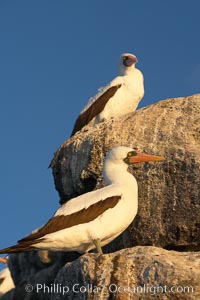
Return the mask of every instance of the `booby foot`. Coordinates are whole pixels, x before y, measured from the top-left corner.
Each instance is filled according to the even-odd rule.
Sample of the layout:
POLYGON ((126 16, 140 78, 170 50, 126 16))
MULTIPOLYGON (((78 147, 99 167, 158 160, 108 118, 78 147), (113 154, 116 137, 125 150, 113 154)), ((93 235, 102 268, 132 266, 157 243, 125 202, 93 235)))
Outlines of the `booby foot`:
POLYGON ((93 241, 98 253, 101 254, 103 254, 102 247, 101 249, 100 239, 97 239, 93 240, 93 241))
POLYGON ((41 262, 45 264, 47 264, 51 263, 51 259, 49 255, 49 251, 47 250, 40 250, 38 251, 38 255, 39 257, 41 262))

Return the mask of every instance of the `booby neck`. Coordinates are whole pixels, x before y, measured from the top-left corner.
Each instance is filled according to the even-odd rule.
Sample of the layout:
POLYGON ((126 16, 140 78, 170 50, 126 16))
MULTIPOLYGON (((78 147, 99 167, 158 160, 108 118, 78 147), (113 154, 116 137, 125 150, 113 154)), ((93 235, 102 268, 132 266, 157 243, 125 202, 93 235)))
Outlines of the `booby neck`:
POLYGON ((134 66, 136 65, 132 65, 132 66, 128 68, 123 66, 124 65, 120 65, 119 68, 119 75, 124 76, 131 76, 132 73, 134 76, 136 71, 137 73, 138 69, 134 66))
POLYGON ((106 185, 117 184, 126 184, 126 185, 130 183, 133 184, 133 182, 136 182, 134 176, 127 171, 128 167, 126 163, 121 160, 115 160, 105 159, 103 167, 103 177, 106 184, 106 185))

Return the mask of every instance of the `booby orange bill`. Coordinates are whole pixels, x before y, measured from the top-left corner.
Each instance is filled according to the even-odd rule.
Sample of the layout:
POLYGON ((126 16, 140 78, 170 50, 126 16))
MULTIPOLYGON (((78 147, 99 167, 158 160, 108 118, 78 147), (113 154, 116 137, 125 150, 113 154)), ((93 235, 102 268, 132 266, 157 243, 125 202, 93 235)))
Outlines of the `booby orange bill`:
POLYGON ((132 163, 142 162, 161 161, 166 159, 162 156, 157 156, 149 154, 146 154, 141 152, 137 152, 136 155, 131 156, 129 160, 132 163))

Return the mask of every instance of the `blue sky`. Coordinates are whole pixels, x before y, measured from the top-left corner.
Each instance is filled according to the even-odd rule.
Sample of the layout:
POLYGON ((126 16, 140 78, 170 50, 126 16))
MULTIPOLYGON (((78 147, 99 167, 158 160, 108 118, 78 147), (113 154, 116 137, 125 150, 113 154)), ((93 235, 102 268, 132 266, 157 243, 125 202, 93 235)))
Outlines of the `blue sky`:
POLYGON ((0 222, 1 230, 0 248, 15 244, 17 240, 47 221, 58 207, 59 198, 54 186, 51 170, 47 168, 57 148, 69 137, 75 120, 80 111, 89 98, 94 95, 99 87, 106 84, 117 75, 117 71, 119 56, 124 52, 130 52, 137 55, 139 62, 137 66, 143 72, 145 79, 145 95, 139 107, 142 107, 166 98, 190 95, 200 92, 200 41, 199 37, 200 21, 199 15, 200 7, 200 2, 196 0, 187 1, 133 0, 103 0, 99 1, 89 0, 81 1, 51 0, 36 0, 32 1, 22 0, 0 0, 0 99, 1 103, 0 116, 1 150, 0 160, 1 170, 1 186, 0 190, 1 208, 0 222))

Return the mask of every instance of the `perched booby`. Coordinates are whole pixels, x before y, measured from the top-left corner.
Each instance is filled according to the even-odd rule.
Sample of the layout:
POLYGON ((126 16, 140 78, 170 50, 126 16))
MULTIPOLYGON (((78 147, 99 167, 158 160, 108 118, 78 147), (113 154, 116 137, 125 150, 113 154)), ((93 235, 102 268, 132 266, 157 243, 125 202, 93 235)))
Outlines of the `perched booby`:
POLYGON ((86 125, 90 123, 91 127, 104 120, 107 120, 113 117, 117 117, 128 113, 137 109, 138 104, 144 95, 144 82, 143 75, 141 71, 134 66, 138 61, 135 55, 129 53, 125 53, 121 55, 119 67, 119 75, 106 86, 98 91, 97 95, 91 98, 81 112, 75 123, 71 136, 72 136, 78 131, 82 129, 86 125))
POLYGON ((133 220, 137 213, 138 199, 137 182, 133 175, 127 171, 128 165, 132 163, 163 160, 163 157, 140 153, 130 147, 119 146, 113 148, 108 152, 104 161, 103 170, 103 174, 104 180, 107 186, 98 190, 92 191, 72 199, 61 206, 50 220, 43 226, 28 236, 19 241, 17 245, 0 250, 0 253, 9 253, 41 249, 57 251, 76 251, 80 253, 86 252, 96 247, 99 253, 101 253, 101 247, 109 243, 125 230, 133 220))
POLYGON ((2 296, 10 290, 14 288, 15 287, 13 282, 8 266, 7 268, 7 263, 8 257, 3 257, 5 258, 0 257, 0 262, 6 265, 5 269, 3 269, 0 273, 0 297, 2 296))

